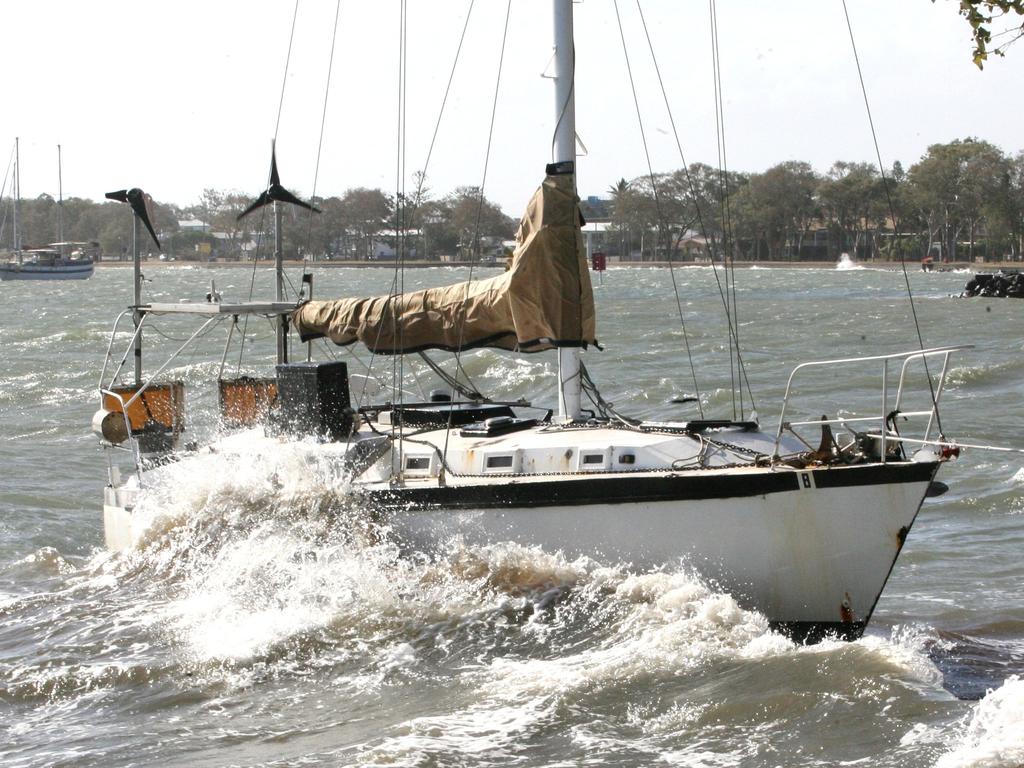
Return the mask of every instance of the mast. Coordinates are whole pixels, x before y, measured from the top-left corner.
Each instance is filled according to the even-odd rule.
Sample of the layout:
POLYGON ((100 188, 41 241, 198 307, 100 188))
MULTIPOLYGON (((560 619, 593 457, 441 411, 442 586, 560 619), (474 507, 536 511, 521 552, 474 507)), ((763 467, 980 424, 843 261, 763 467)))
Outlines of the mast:
POLYGON ((15 143, 15 163, 13 183, 14 189, 13 224, 13 248, 18 257, 19 263, 21 259, 21 251, 19 227, 20 187, 20 161, 19 140, 16 136, 15 143))
POLYGON ((142 357, 143 351, 142 332, 138 329, 142 321, 142 314, 139 308, 141 304, 142 284, 141 260, 138 239, 138 215, 133 214, 132 221, 133 282, 133 323, 136 330, 134 346, 134 380, 136 386, 140 386, 142 381, 142 357))
POLYGON ((57 144, 58 154, 58 238, 60 253, 63 258, 65 254, 63 220, 62 174, 61 145, 57 144))
MULTIPOLYGON (((236 217, 240 220, 259 208, 273 203, 273 211, 275 227, 275 251, 274 255, 276 283, 275 300, 279 303, 285 302, 285 284, 283 266, 283 240, 282 219, 283 209, 282 204, 286 203, 298 206, 316 213, 321 213, 319 208, 298 198, 281 185, 276 162, 276 141, 272 140, 271 170, 269 184, 256 200, 236 217)), ((288 342, 287 337, 289 320, 287 314, 280 314, 277 320, 277 363, 282 364, 288 362, 288 342)))
POLYGON ((141 260, 139 242, 139 221, 143 223, 159 250, 161 248, 159 240, 153 227, 151 218, 147 210, 147 203, 152 201, 141 188, 131 188, 106 193, 105 198, 129 204, 133 212, 132 245, 134 285, 132 310, 134 326, 136 330, 134 346, 134 364, 135 384, 140 386, 142 379, 142 334, 140 327, 143 319, 142 302, 142 283, 141 260))
MULTIPOLYGON (((555 126, 553 163, 575 162, 574 48, 573 37, 573 0, 553 0, 554 34, 555 126)), ((558 348, 559 374, 559 417, 562 422, 579 420, 581 413, 581 385, 579 348, 558 348)))
MULTIPOLYGON (((275 297, 275 302, 283 302, 285 298, 283 262, 282 204, 275 200, 273 204, 273 210, 275 226, 275 250, 274 257, 276 282, 275 297)), ((278 318, 276 333, 277 347, 277 360, 278 364, 288 363, 287 330, 287 316, 282 314, 278 318)))

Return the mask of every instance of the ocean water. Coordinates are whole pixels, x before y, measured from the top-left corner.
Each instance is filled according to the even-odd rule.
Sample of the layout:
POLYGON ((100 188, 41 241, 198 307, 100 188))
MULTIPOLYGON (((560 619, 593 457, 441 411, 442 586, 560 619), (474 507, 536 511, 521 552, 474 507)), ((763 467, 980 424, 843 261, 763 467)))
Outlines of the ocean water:
MULTIPOLYGON (((113 555, 102 549, 101 498, 107 460, 88 428, 113 318, 131 299, 130 271, 111 267, 80 283, 4 283, 0 351, 0 766, 651 766, 1020 766, 1024 752, 1024 455, 968 449, 940 473, 950 492, 926 502, 863 640, 796 646, 680 563, 652 572, 498 542, 475 549, 456 543, 438 560, 402 557, 372 529, 371 512, 353 504, 328 467, 307 464, 289 451, 171 465, 140 504, 153 525, 135 550, 113 555)), ((602 351, 587 351, 585 361, 606 398, 624 413, 648 418, 693 417, 695 406, 670 403, 674 396, 700 394, 708 417, 732 416, 727 340, 714 273, 705 267, 676 270, 693 369, 689 365, 668 270, 612 268, 595 287, 602 351)), ((771 430, 791 368, 804 360, 894 352, 917 347, 916 333, 900 272, 846 268, 737 270, 741 343, 755 403, 743 402, 771 430)), ((971 344, 954 359, 943 401, 943 433, 960 441, 1024 448, 1024 301, 955 298, 968 274, 912 272, 917 314, 926 345, 971 344)), ((553 356, 477 351, 461 361, 477 388, 497 398, 528 397, 539 405, 554 405, 553 356)), ((216 375, 226 330, 208 332, 170 371, 188 385, 189 431, 200 442, 214 432, 212 378, 216 375)), ((880 403, 879 369, 866 373, 816 372, 798 390, 802 414, 841 414, 880 403)), ((251 271, 167 266, 146 269, 150 300, 202 299, 212 277, 227 300, 248 297, 251 271)), ((393 276, 385 269, 314 271, 317 296, 385 293, 393 276)), ((384 384, 399 376, 412 397, 434 385, 423 364, 335 350, 358 373, 366 363, 384 384)), ((271 330, 263 320, 238 329, 255 355, 240 370, 265 371, 272 353, 271 330)), ((163 319, 145 337, 156 352, 174 350, 192 329, 163 319)), ((407 271, 406 290, 462 279, 465 269, 407 271)), ((260 269, 258 296, 270 292, 269 273, 260 269)))

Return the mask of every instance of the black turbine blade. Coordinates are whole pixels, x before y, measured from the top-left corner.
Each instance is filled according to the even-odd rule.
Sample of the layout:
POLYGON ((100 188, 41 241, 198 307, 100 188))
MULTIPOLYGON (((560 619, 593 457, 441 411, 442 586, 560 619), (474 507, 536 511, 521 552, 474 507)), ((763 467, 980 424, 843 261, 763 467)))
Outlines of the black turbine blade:
POLYGON ((271 203, 272 199, 268 193, 265 191, 260 194, 258 198, 236 217, 236 220, 240 220, 259 208, 271 203))
POLYGON ((150 220, 146 203, 146 194, 139 188, 133 188, 126 193, 127 200, 133 211, 143 223, 151 236, 158 249, 162 248, 150 220))
POLYGON ((271 164, 270 187, 279 186, 280 184, 280 180, 277 167, 276 158, 276 146, 272 146, 272 159, 271 164))
POLYGON ((292 204, 312 211, 318 213, 322 212, 313 205, 303 201, 291 193, 279 184, 271 186, 267 193, 271 199, 281 202, 292 204))
POLYGON ((133 188, 129 190, 124 189, 104 194, 106 198, 116 201, 129 204, 135 215, 139 217, 142 221, 159 250, 161 246, 150 220, 146 204, 146 195, 140 188, 133 188))
POLYGON ((316 213, 321 213, 320 209, 313 205, 303 201, 291 193, 280 184, 280 179, 276 161, 276 147, 272 147, 270 182, 269 186, 254 202, 238 215, 236 220, 240 220, 257 209, 273 202, 278 202, 292 204, 316 213))

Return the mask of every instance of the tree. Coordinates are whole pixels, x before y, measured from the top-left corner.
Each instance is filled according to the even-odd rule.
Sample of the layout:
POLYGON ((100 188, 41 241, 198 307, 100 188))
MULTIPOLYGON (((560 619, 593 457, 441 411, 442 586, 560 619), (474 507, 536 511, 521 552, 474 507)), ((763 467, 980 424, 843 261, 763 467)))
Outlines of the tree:
POLYGON ((1024 36, 1024 0, 960 0, 959 12, 971 26, 974 43, 973 59, 978 68, 982 69, 990 53, 1003 56, 1009 45, 1024 36), (1000 18, 1006 19, 1008 23, 1007 27, 993 35, 992 26, 1000 18), (994 37, 1006 37, 995 48, 989 49, 994 37))
POLYGON ((345 242, 345 249, 358 258, 368 258, 372 256, 373 239, 384 229, 392 219, 393 201, 379 189, 360 188, 349 189, 341 199, 338 209, 345 242))
POLYGON ((620 188, 612 201, 612 225, 619 233, 625 251, 622 255, 631 255, 637 237, 641 260, 647 260, 648 243, 653 243, 655 238, 651 236, 660 223, 650 177, 643 176, 623 185, 623 179, 616 186, 620 188))
POLYGON ((750 243, 750 258, 759 258, 764 244, 769 259, 799 258, 804 239, 812 222, 819 213, 814 194, 820 179, 808 163, 800 161, 785 161, 760 174, 751 175, 748 182, 735 196, 734 214, 733 218, 736 231, 750 243))
POLYGON ((817 197, 823 217, 829 228, 832 251, 829 255, 833 258, 839 255, 836 251, 850 250, 855 256, 860 255, 863 247, 867 247, 868 255, 872 258, 877 255, 877 230, 883 226, 888 214, 888 209, 884 184, 873 164, 837 161, 818 186, 817 197))
POLYGON ((478 258, 483 251, 483 243, 487 240, 503 240, 511 238, 514 232, 514 221, 502 212, 499 206, 482 196, 479 187, 465 186, 456 189, 437 204, 427 204, 422 212, 423 227, 429 234, 429 242, 441 253, 456 254, 463 259, 478 258))
POLYGON ((629 226, 625 213, 627 208, 625 204, 626 197, 630 192, 630 186, 624 177, 608 187, 607 192, 610 198, 610 229, 614 234, 617 245, 618 254, 620 259, 629 255, 631 248, 629 226))
POLYGON ((975 241, 979 228, 991 213, 998 218, 1001 201, 1010 193, 1012 166, 1000 149, 987 142, 968 138, 930 146, 925 156, 910 169, 908 176, 911 185, 910 198, 928 229, 929 250, 937 238, 941 244, 940 252, 944 260, 956 259, 956 243, 964 236, 968 239, 969 254, 973 256, 975 241))

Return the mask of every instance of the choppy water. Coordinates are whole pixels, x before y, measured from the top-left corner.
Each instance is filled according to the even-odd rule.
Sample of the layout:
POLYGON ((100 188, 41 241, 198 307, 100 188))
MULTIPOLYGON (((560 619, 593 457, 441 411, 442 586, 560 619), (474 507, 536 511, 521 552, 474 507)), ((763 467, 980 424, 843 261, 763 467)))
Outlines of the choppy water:
MULTIPOLYGON (((128 271, 105 268, 84 284, 4 283, 0 377, 0 764, 7 766, 575 765, 800 766, 1014 766, 1024 764, 1024 456, 970 451, 942 471, 951 492, 926 503, 863 640, 801 648, 767 630, 766 622, 678 566, 654 574, 500 543, 479 550, 454 545, 439 563, 398 557, 326 472, 287 453, 173 466, 142 506, 154 521, 151 535, 133 552, 112 556, 101 549, 100 509, 106 462, 87 429, 102 357, 113 318, 131 296, 128 271)), ((740 271, 740 319, 748 369, 763 424, 772 425, 789 369, 800 360, 895 351, 916 346, 900 274, 881 270, 784 270, 740 271)), ((966 441, 1024 446, 1024 301, 951 299, 967 279, 964 274, 911 274, 926 344, 972 343, 976 348, 959 357, 943 400, 945 432, 966 441)), ((607 398, 624 412, 649 417, 692 415, 670 398, 693 392, 667 270, 610 270, 596 289, 603 352, 586 353, 587 363, 607 398)), ((724 326, 710 269, 676 272, 707 415, 731 416, 724 326)), ((476 352, 464 361, 477 386, 497 397, 527 396, 553 403, 552 357, 476 352)), ((153 300, 203 296, 212 276, 227 298, 246 298, 248 271, 168 268, 151 270, 147 291, 153 300)), ((384 270, 332 270, 317 274, 317 295, 383 291, 391 278, 384 270)), ((190 384, 191 426, 202 436, 213 397, 196 389, 217 367, 200 356, 183 358, 175 373, 190 384)), ((815 383, 848 390, 855 404, 875 403, 880 395, 873 379, 822 376, 815 383)), ((455 280, 458 269, 407 273, 406 288, 455 280)), ((168 348, 184 329, 167 320, 147 340, 168 348)), ((220 329, 201 344, 216 356, 224 342, 220 329)), ((834 403, 811 401, 808 412, 836 413, 834 403)), ((261 323, 247 330, 262 345, 270 333, 261 323)), ((408 388, 430 389, 430 379, 410 361, 420 380, 408 388)))

